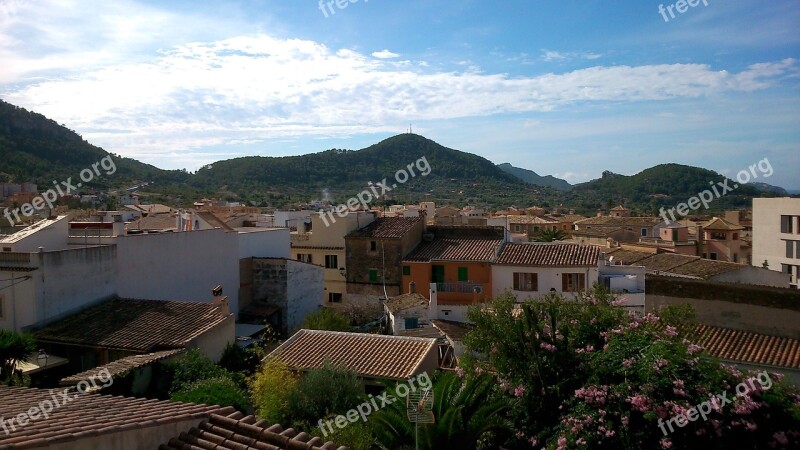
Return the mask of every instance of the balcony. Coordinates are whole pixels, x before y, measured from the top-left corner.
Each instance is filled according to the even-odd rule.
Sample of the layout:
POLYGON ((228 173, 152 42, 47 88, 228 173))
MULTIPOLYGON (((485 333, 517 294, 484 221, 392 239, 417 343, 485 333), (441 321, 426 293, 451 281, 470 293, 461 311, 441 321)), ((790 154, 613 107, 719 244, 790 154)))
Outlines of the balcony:
POLYGON ((478 289, 478 294, 483 294, 485 290, 485 285, 481 283, 461 282, 455 283, 436 283, 437 292, 446 293, 463 293, 470 294, 474 293, 476 288, 478 289))

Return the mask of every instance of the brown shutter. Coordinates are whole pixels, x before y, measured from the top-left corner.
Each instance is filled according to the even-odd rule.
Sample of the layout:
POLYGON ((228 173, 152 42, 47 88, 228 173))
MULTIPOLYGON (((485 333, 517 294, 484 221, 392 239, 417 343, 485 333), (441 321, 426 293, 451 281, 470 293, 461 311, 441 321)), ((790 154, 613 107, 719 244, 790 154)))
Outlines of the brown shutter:
POLYGON ((579 290, 581 291, 585 290, 585 274, 581 273, 579 275, 578 273, 579 283, 579 290))
POLYGON ((568 292, 568 280, 569 274, 562 274, 562 292, 568 292))

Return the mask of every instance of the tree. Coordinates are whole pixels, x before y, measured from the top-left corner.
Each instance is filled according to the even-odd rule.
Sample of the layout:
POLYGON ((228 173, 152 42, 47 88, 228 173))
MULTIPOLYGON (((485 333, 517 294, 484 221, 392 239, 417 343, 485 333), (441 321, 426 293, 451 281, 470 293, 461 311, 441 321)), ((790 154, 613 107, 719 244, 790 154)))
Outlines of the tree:
MULTIPOLYGON (((478 448, 479 441, 499 435, 511 435, 511 423, 503 416, 513 405, 511 397, 498 386, 493 377, 485 373, 467 376, 450 372, 442 375, 435 381, 433 391, 435 424, 419 424, 419 448, 432 450, 446 448, 470 450, 478 448)), ((377 440, 382 448, 389 449, 414 448, 416 431, 415 424, 409 421, 406 410, 406 402, 401 399, 379 412, 370 421, 377 440)))
POLYGON ((306 316, 301 327, 304 329, 333 331, 350 331, 350 322, 346 316, 330 308, 322 308, 306 316))
POLYGON ((468 350, 479 356, 466 363, 467 372, 489 371, 497 375, 497 384, 509 387, 519 399, 519 407, 509 411, 508 416, 519 433, 508 440, 492 442, 509 449, 546 448, 628 449, 653 448, 689 449, 696 448, 784 448, 797 446, 799 435, 791 431, 800 428, 800 397, 797 390, 779 383, 780 375, 763 373, 765 383, 741 396, 736 394, 740 384, 748 380, 747 375, 720 364, 692 342, 692 319, 686 308, 668 308, 656 314, 630 315, 615 306, 617 300, 597 284, 591 292, 580 295, 577 301, 564 299, 560 294, 552 294, 538 301, 516 305, 512 295, 497 299, 488 308, 473 307, 468 314, 476 324, 465 340, 468 350), (661 432, 663 423, 709 400, 709 395, 727 393, 733 403, 712 412, 708 419, 693 421, 668 433, 661 432))
POLYGON ((36 349, 36 342, 32 335, 25 333, 17 333, 13 331, 4 330, 0 330, 0 383, 5 384, 13 384, 15 374, 19 383, 22 379, 21 374, 16 368, 17 362, 24 360, 30 356, 36 349))
POLYGON ((183 391, 199 381, 209 379, 230 377, 229 372, 218 366, 212 361, 201 353, 198 349, 191 349, 172 362, 168 364, 168 369, 172 374, 172 379, 170 393, 174 393, 183 391))
POLYGON ((561 241, 566 240, 567 236, 562 230, 552 229, 544 229, 533 241, 540 242, 548 242, 561 241))
POLYGON ((225 406, 231 406, 240 411, 247 412, 250 408, 247 394, 229 377, 224 376, 220 377, 199 380, 187 386, 172 395, 171 400, 175 401, 201 404, 225 406))
POLYGON ((289 399, 289 395, 297 381, 286 365, 277 358, 273 357, 265 360, 259 370, 250 381, 250 394, 258 416, 270 423, 286 423, 287 416, 286 411, 289 399))
POLYGON ((286 413, 301 428, 308 425, 315 426, 319 420, 344 413, 360 404, 364 395, 364 386, 354 371, 333 365, 327 361, 321 367, 311 370, 293 386, 288 395, 286 413))

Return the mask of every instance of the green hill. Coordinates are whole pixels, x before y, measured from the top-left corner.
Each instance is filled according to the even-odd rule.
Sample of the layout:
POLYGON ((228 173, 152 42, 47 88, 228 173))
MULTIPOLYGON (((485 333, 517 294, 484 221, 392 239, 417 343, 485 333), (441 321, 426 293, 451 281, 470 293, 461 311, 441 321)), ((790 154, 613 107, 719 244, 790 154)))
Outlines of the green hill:
POLYGON ((497 167, 506 172, 511 174, 524 181, 535 185, 551 187, 564 191, 570 191, 573 186, 566 181, 555 177, 551 175, 543 176, 538 175, 536 172, 526 169, 516 167, 508 163, 497 164, 497 167))

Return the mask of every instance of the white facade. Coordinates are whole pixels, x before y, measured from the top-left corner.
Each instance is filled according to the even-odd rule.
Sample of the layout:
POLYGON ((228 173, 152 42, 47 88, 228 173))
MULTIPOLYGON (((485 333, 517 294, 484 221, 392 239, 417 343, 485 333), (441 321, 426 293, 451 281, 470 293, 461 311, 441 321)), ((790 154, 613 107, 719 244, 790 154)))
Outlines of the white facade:
POLYGON ((798 287, 798 276, 800 276, 800 198, 754 198, 753 205, 752 265, 759 267, 766 261, 770 270, 777 271, 790 274, 793 287, 798 287))
POLYGON ((37 253, 0 253, 0 286, 5 288, 0 293, 0 329, 20 331, 33 325, 59 318, 104 299, 113 297, 116 293, 117 276, 116 259, 116 248, 108 246, 37 253))
POLYGON ((255 257, 289 258, 291 254, 290 232, 288 228, 247 228, 245 229, 237 229, 239 241, 239 259, 255 257))
POLYGON ((287 264, 288 277, 287 282, 287 312, 286 317, 287 327, 290 332, 299 328, 307 315, 324 306, 320 293, 324 291, 324 279, 321 267, 288 259, 287 264))
POLYGON ((60 216, 54 219, 45 219, 37 222, 15 233, 0 240, 0 252, 20 252, 27 253, 40 251, 40 247, 45 251, 51 251, 62 250, 68 248, 68 216, 60 216))
MULTIPOLYGON (((562 274, 583 274, 586 288, 591 287, 594 282, 598 281, 598 266, 575 267, 531 266, 518 266, 492 265, 492 296, 498 297, 507 291, 511 293, 521 302, 539 298, 552 291, 562 293, 562 278, 562 274), (514 273, 536 274, 537 284, 535 291, 514 290, 514 273)), ((565 298, 574 298, 574 293, 563 292, 565 298)))
POLYGON ((309 210, 303 210, 299 211, 275 211, 273 218, 273 226, 291 228, 302 228, 304 224, 308 224, 311 223, 311 217, 314 213, 309 210))

